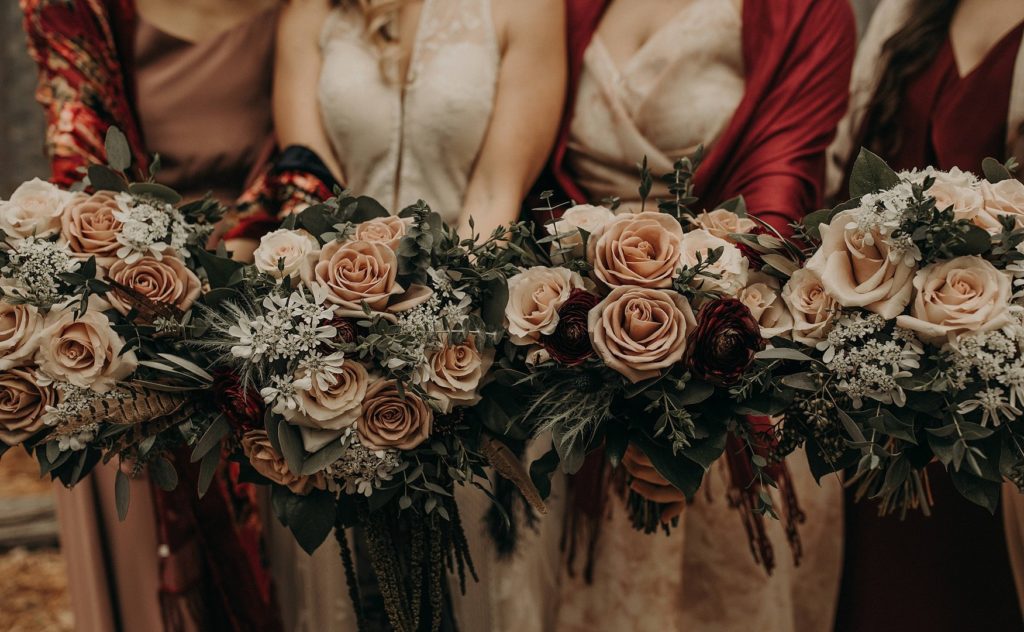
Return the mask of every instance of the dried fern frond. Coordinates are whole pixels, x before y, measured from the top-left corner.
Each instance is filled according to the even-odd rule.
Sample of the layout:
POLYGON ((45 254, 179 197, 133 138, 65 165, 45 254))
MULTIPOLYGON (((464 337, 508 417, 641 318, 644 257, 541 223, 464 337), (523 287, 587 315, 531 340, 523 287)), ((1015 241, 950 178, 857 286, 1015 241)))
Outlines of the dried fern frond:
POLYGON ((511 482, 517 487, 524 498, 541 515, 547 514, 547 508, 540 494, 519 458, 505 445, 493 437, 485 437, 481 444, 480 451, 497 473, 511 482))

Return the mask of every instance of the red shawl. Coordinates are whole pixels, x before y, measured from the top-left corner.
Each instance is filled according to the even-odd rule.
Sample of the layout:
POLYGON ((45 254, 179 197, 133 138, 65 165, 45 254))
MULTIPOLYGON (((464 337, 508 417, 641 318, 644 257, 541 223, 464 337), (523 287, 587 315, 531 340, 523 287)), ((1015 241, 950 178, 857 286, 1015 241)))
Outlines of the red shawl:
MULTIPOLYGON (((742 194, 750 211, 781 230, 822 204, 825 167, 825 152, 847 107, 849 79, 856 47, 855 20, 847 0, 745 0, 743 10, 743 47, 746 72, 746 92, 730 124, 711 147, 695 177, 695 193, 708 208, 742 194)), ((586 49, 610 0, 567 0, 570 56, 570 95, 575 94, 586 49)), ((588 199, 566 168, 565 158, 574 103, 571 95, 550 168, 559 184, 571 198, 581 201, 588 199)))
MULTIPOLYGON (((695 193, 708 209, 742 194, 749 211, 785 233, 791 232, 788 226, 823 204, 826 151, 847 108, 849 80, 856 48, 855 20, 847 0, 744 0, 742 20, 742 40, 746 77, 745 94, 729 125, 711 147, 695 176, 695 193)), ((567 0, 569 59, 569 96, 562 125, 543 189, 553 178, 569 197, 582 202, 588 197, 576 183, 565 162, 577 89, 585 52, 610 0, 567 0)), ((758 488, 753 483, 753 471, 742 441, 732 436, 727 447, 727 463, 732 477, 729 501, 740 509, 754 557, 771 572, 774 556, 761 516, 756 512, 758 488)), ((592 454, 572 481, 574 513, 568 527, 586 536, 590 526, 588 552, 592 553, 607 490, 602 454, 592 454)), ((783 497, 782 516, 796 561, 801 553, 795 525, 803 520, 783 463, 771 470, 783 497)), ((749 419, 755 433, 765 432, 771 423, 768 419, 749 419)), ((572 566, 577 541, 569 537, 569 559, 572 566)), ((588 554, 585 573, 589 576, 592 560, 588 554)))
MULTIPOLYGON (((133 0, 21 0, 30 53, 40 69, 37 98, 45 110, 47 125, 46 143, 54 182, 65 187, 81 180, 84 166, 105 162, 104 137, 109 126, 116 125, 126 134, 133 151, 134 165, 144 173, 149 163, 134 106, 132 52, 136 15, 133 0)), ((160 540, 172 553, 162 560, 161 599, 168 627, 180 627, 183 609, 205 605, 210 618, 235 631, 275 631, 281 628, 271 595, 269 576, 261 561, 259 516, 251 494, 251 486, 236 484, 227 476, 218 476, 203 499, 196 494, 197 467, 189 462, 188 451, 173 455, 182 482, 174 492, 164 492, 153 486, 160 540), (199 549, 199 560, 188 554, 199 549)))

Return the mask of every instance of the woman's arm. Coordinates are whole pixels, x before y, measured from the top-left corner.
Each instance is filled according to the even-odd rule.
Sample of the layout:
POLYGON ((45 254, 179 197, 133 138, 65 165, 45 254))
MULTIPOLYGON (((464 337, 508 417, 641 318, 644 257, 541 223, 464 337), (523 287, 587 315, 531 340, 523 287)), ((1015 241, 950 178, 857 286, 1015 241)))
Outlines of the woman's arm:
POLYGON ((332 9, 328 0, 290 0, 280 13, 277 37, 273 95, 273 110, 276 133, 281 147, 297 145, 306 147, 316 153, 338 181, 342 179, 341 168, 323 126, 319 103, 317 98, 322 62, 320 39, 323 26, 332 9))
POLYGON ((561 116, 567 79, 564 0, 520 0, 514 3, 495 3, 495 10, 505 14, 503 51, 494 110, 481 152, 469 183, 459 223, 460 235, 469 236, 469 217, 474 219, 476 233, 486 237, 497 227, 517 220, 524 197, 542 169, 554 142, 561 116))

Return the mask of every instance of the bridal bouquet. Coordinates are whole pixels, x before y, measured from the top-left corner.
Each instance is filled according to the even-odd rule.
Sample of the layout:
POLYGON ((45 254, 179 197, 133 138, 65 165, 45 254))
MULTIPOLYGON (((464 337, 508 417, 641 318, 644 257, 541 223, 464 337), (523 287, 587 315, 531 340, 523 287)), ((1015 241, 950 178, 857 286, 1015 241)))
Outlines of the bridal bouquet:
POLYGON ((194 430, 188 419, 192 407, 185 392, 202 384, 207 374, 184 356, 176 342, 201 291, 204 270, 192 251, 204 244, 220 209, 212 202, 179 205, 181 198, 171 190, 151 182, 130 183, 124 174, 128 167, 128 145, 116 129, 106 139, 111 165, 90 167, 87 183, 96 193, 66 192, 38 179, 22 184, 7 201, 0 201, 0 291, 0 454, 18 444, 35 453, 43 471, 69 486, 75 484, 101 460, 121 459, 125 464, 117 480, 118 509, 123 516, 128 506, 126 469, 137 473, 147 466, 157 484, 170 489, 178 482, 174 468, 164 455, 171 448, 188 442, 194 430))
POLYGON ((513 271, 510 252, 498 247, 501 232, 483 242, 462 239, 422 202, 393 217, 372 199, 342 196, 291 217, 282 228, 262 237, 252 265, 233 264, 205 298, 204 331, 193 343, 214 357, 215 396, 221 415, 193 456, 200 460, 225 437, 254 480, 272 485, 272 507, 306 550, 312 553, 334 528, 342 550, 352 596, 359 610, 358 583, 343 528, 361 526, 392 627, 398 630, 438 629, 444 609, 447 567, 463 581, 473 570, 454 495, 456 486, 474 486, 487 493, 490 484, 484 468, 491 466, 520 483, 540 510, 544 508, 525 471, 474 411, 501 336, 506 276, 513 271))
POLYGON ((1008 169, 991 160, 985 162, 986 180, 965 172, 932 170, 895 173, 878 158, 865 150, 855 166, 850 192, 858 197, 833 210, 813 214, 803 223, 809 258, 793 271, 781 292, 794 320, 789 348, 765 352, 758 379, 772 383, 776 397, 791 400, 778 431, 779 443, 791 447, 806 440, 812 468, 819 475, 855 466, 852 480, 859 496, 880 499, 882 512, 929 506, 926 466, 937 460, 947 470, 956 488, 969 500, 995 511, 1002 481, 1024 482, 1024 443, 1020 423, 1024 401, 1024 293, 1024 184, 1012 178, 1008 169))
MULTIPOLYGON (((745 216, 741 199, 711 212, 694 213, 687 207, 694 202, 689 182, 694 163, 682 160, 668 179, 674 198, 649 211, 645 199, 651 180, 645 168, 641 188, 645 203, 635 212, 596 206, 574 206, 545 226, 549 235, 537 241, 546 249, 509 280, 509 298, 505 313, 509 339, 499 363, 498 379, 509 386, 508 407, 538 432, 551 431, 554 452, 534 464, 533 472, 543 488, 543 476, 558 464, 570 474, 580 470, 588 453, 602 447, 613 468, 619 464, 630 444, 642 451, 658 474, 692 498, 710 466, 727 452, 745 465, 734 484, 751 492, 761 513, 771 512, 770 498, 748 475, 772 485, 760 467, 767 464, 757 453, 756 427, 746 417, 734 392, 765 342, 759 323, 740 296, 758 278, 735 234, 751 232, 756 222, 745 216)), ((671 526, 662 522, 663 507, 631 491, 627 501, 635 528, 649 532, 671 526)))

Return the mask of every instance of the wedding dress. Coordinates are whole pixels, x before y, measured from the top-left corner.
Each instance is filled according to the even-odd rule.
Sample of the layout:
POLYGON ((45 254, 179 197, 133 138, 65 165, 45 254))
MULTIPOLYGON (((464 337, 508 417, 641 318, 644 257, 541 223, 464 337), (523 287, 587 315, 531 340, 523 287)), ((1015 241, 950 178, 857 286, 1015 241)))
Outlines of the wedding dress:
MULTIPOLYGON (((818 488, 798 453, 790 466, 798 499, 808 518, 800 527, 804 561, 795 567, 781 523, 770 518, 765 520, 775 553, 776 567, 771 578, 753 560, 739 513, 727 503, 728 473, 721 461, 712 467, 695 502, 687 506, 672 535, 646 535, 632 528, 623 500, 612 492, 594 555, 593 583, 588 585, 580 574, 562 574, 559 632, 599 632, 607 630, 810 632, 831 629, 840 569, 842 518, 841 487, 835 478, 824 479, 818 488)), ((570 135, 567 163, 592 202, 619 196, 625 209, 639 207, 637 164, 646 156, 654 174, 671 173, 673 162, 703 145, 708 149, 727 126, 744 94, 745 79, 741 32, 742 19, 731 0, 694 0, 667 22, 620 69, 597 33, 586 51, 570 135)), ((649 207, 657 197, 669 197, 665 184, 656 181, 649 207)))
MULTIPOLYGON (((346 186, 357 195, 370 195, 394 213, 422 198, 450 224, 458 221, 470 175, 485 138, 494 106, 501 53, 489 0, 425 0, 405 81, 396 78, 391 62, 366 35, 364 17, 357 9, 335 8, 324 26, 321 41, 323 60, 319 96, 323 123, 345 175, 346 186)), ((556 519, 542 521, 537 531, 522 529, 517 553, 511 560, 499 560, 483 522, 492 502, 476 489, 458 489, 456 494, 480 583, 468 582, 466 596, 461 595, 456 581, 451 583, 456 621, 463 632, 518 630, 542 631, 552 629, 559 564, 560 498, 563 491, 557 484, 550 508, 556 519)), ((288 532, 272 521, 270 545, 279 595, 289 632, 347 632, 355 629, 355 616, 349 600, 337 543, 331 538, 311 557, 303 553, 288 532)))

